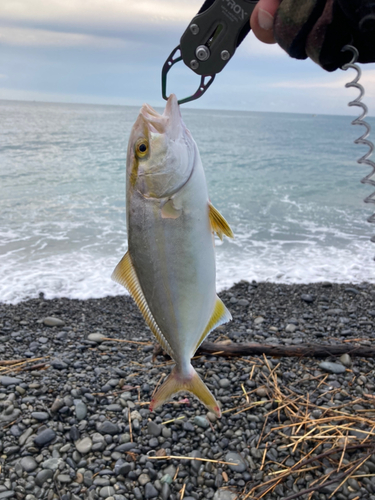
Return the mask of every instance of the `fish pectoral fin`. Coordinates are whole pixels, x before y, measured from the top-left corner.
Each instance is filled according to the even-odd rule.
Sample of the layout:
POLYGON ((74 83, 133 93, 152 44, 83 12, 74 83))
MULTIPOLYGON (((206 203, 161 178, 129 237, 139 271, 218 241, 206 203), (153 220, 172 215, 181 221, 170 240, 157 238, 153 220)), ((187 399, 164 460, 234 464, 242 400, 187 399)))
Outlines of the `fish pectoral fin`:
POLYGON ((150 329, 163 349, 173 358, 173 351, 169 344, 163 335, 150 310, 140 284, 129 253, 129 250, 118 264, 112 274, 111 278, 116 282, 120 284, 126 288, 132 296, 150 329))
POLYGON ((216 301, 214 310, 212 315, 206 327, 198 341, 194 349, 193 353, 194 354, 204 340, 209 334, 212 330, 221 325, 231 320, 232 320, 232 316, 230 312, 226 307, 219 297, 216 297, 216 301))
POLYGON ((223 234, 230 238, 234 238, 233 233, 229 225, 225 219, 215 207, 209 202, 209 215, 212 231, 216 233, 222 241, 223 234))
POLYGON ((176 208, 174 204, 173 199, 169 199, 163 206, 161 210, 161 214, 162 218, 177 219, 182 213, 182 208, 176 208))
POLYGON ((215 413, 217 417, 221 416, 220 407, 212 394, 208 388, 191 365, 189 376, 185 377, 179 372, 177 366, 174 367, 171 373, 152 399, 150 406, 150 411, 154 410, 170 399, 173 394, 183 391, 189 392, 195 395, 207 408, 215 413))

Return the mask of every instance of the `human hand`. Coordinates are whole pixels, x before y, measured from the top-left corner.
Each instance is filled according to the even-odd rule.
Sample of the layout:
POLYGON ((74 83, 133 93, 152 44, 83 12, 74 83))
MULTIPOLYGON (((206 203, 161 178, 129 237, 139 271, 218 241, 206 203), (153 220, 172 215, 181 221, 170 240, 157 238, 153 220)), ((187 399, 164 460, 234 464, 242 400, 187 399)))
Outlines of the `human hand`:
POLYGON ((278 43, 292 58, 303 59, 309 57, 327 71, 333 71, 340 67, 351 58, 351 53, 342 53, 342 49, 347 43, 355 46, 359 52, 359 62, 375 62, 375 1, 368 0, 259 0, 252 14, 250 21, 251 27, 255 35, 264 43, 278 43))
POLYGON ((259 0, 258 4, 255 7, 251 16, 250 22, 251 28, 255 36, 261 41, 268 44, 272 44, 276 43, 274 36, 274 18, 277 10, 280 4, 281 0, 259 0))

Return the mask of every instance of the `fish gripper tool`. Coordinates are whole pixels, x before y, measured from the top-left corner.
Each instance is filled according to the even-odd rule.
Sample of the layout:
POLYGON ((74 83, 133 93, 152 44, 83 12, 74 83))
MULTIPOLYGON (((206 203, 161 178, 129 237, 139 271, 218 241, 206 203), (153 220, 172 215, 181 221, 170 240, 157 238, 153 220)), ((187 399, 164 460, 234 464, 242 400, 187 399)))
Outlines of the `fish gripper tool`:
POLYGON ((206 0, 196 16, 191 21, 180 39, 180 43, 171 53, 162 68, 162 96, 167 101, 167 75, 172 66, 181 60, 193 71, 201 77, 200 85, 194 94, 178 101, 179 105, 196 99, 202 96, 212 83, 217 73, 221 72, 233 56, 237 48, 250 31, 250 16, 259 0, 206 0))
MULTIPOLYGON (((349 88, 353 87, 359 91, 359 95, 353 100, 348 103, 348 107, 356 106, 362 108, 362 113, 356 118, 352 122, 353 125, 361 125, 365 127, 365 132, 353 143, 364 145, 369 148, 365 154, 357 160, 357 163, 367 165, 372 168, 372 171, 361 180, 361 183, 368 184, 375 187, 375 162, 369 159, 374 150, 374 145, 372 141, 368 139, 371 129, 370 124, 364 120, 368 113, 368 107, 362 102, 365 92, 364 87, 359 83, 362 73, 360 68, 357 63, 359 54, 357 49, 351 45, 347 45, 343 47, 342 51, 352 51, 352 58, 350 62, 341 67, 342 70, 354 69, 357 73, 351 82, 346 83, 345 87, 349 88)), ((371 203, 375 204, 375 192, 363 199, 365 203, 371 203)), ((368 222, 373 223, 375 222, 375 212, 367 220, 368 222)), ((372 236, 371 241, 375 243, 375 236, 372 236)))

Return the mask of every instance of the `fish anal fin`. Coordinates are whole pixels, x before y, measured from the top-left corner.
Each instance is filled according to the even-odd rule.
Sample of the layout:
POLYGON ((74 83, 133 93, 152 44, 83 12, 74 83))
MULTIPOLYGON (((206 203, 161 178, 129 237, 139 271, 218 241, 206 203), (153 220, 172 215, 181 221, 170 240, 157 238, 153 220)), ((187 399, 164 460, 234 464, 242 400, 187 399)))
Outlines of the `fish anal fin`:
POLYGON ((213 231, 217 234, 220 239, 222 240, 223 234, 230 238, 234 237, 233 233, 229 225, 225 219, 215 207, 209 202, 209 215, 211 227, 213 231))
POLYGON ((150 310, 140 284, 129 253, 127 252, 118 264, 112 274, 111 278, 116 282, 120 284, 126 288, 132 296, 150 329, 163 349, 173 358, 173 351, 169 344, 163 335, 150 310))
POLYGON ((191 365, 190 366, 190 371, 188 376, 183 376, 178 370, 177 366, 174 367, 171 373, 152 399, 150 406, 150 410, 152 411, 159 407, 170 399, 172 395, 184 391, 192 393, 210 410, 215 413, 217 417, 221 416, 220 407, 212 394, 208 388, 191 365))
POLYGON ((206 327, 198 341, 194 349, 193 354, 194 354, 204 340, 209 334, 212 330, 221 325, 231 320, 232 316, 231 314, 219 297, 216 297, 216 301, 214 310, 212 315, 206 327))

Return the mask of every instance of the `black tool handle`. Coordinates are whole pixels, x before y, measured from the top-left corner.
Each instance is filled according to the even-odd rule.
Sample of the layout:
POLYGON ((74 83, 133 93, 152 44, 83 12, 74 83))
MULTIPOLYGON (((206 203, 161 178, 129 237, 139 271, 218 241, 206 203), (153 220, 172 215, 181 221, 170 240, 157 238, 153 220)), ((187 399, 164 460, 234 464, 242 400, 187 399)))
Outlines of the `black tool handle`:
POLYGON ((190 68, 199 75, 214 75, 220 72, 234 55, 236 49, 250 30, 250 17, 258 0, 206 0, 198 14, 192 20, 180 40, 180 48, 183 61, 190 68))

